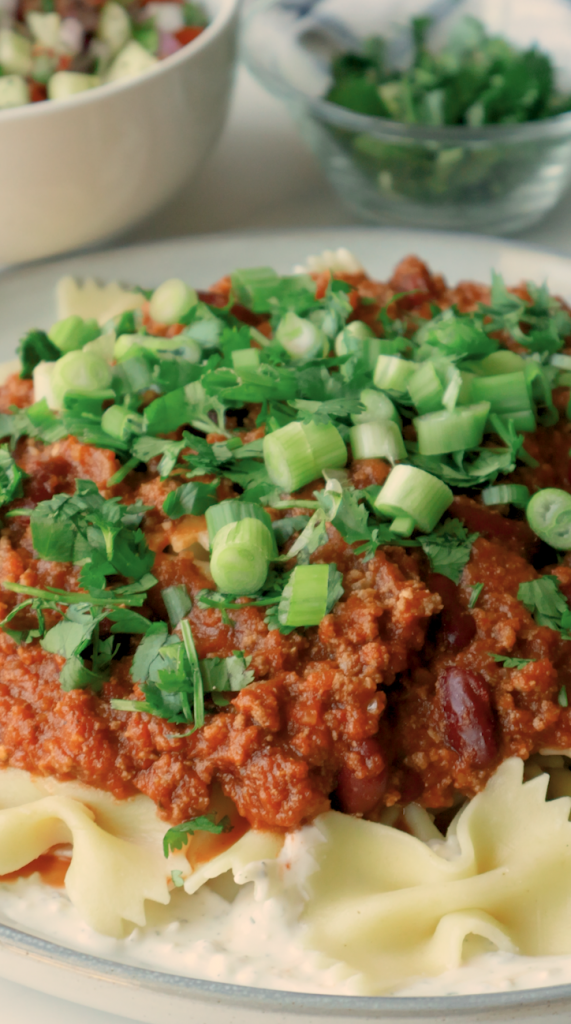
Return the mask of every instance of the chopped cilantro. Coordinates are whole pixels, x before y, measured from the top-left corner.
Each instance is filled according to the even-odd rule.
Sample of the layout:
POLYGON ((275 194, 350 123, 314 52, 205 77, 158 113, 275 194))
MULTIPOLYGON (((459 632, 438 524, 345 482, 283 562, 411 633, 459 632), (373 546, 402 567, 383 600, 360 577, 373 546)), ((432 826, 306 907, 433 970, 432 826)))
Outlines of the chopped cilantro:
POLYGON ((549 574, 536 580, 520 584, 518 591, 518 598, 532 615, 537 624, 541 626, 546 626, 561 633, 565 639, 571 639, 571 610, 564 595, 561 591, 557 577, 549 574))
POLYGON ((499 654, 488 652, 489 656, 496 662, 506 669, 520 669, 535 661, 537 659, 521 659, 499 654))
POLYGON ((34 369, 41 361, 52 362, 58 359, 62 354, 60 349, 53 343, 45 332, 41 330, 32 330, 22 337, 18 345, 17 351, 22 366, 20 374, 21 378, 31 378, 34 369))
POLYGON ((196 832, 201 831, 217 834, 226 833, 232 830, 229 818, 225 816, 217 822, 213 813, 194 817, 188 821, 172 827, 166 833, 163 840, 163 850, 165 858, 172 852, 182 849, 196 832))
POLYGON ((469 533, 463 524, 457 519, 445 520, 433 533, 419 538, 420 545, 429 559, 432 572, 446 576, 455 583, 459 582, 462 572, 470 557, 472 545, 478 536, 478 533, 469 533))

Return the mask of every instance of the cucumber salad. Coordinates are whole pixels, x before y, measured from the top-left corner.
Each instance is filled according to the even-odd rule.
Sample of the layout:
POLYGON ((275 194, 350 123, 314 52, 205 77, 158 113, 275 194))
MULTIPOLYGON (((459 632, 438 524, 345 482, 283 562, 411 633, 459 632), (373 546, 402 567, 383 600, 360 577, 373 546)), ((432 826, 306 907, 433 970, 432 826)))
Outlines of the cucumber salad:
POLYGON ((106 2, 82 0, 0 0, 0 110, 16 107, 45 100, 64 100, 103 84, 139 76, 195 39, 209 23, 207 15, 201 4, 182 0, 127 0, 123 3, 110 0, 106 2))

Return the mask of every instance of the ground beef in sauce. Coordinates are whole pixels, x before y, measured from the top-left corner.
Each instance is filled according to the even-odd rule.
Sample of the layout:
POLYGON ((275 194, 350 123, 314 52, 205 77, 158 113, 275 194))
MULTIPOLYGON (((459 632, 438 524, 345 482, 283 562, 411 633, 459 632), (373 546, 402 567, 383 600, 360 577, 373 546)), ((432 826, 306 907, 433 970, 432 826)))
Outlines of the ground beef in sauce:
MULTIPOLYGON (((571 748, 571 712, 556 699, 571 669, 571 643, 549 628, 539 627, 517 598, 518 584, 555 571, 565 594, 571 599, 571 565, 548 566, 528 525, 459 494, 449 512, 479 534, 458 586, 433 572, 420 549, 383 548, 366 562, 329 526, 329 540, 312 555, 312 561, 336 563, 344 578, 344 598, 317 628, 284 635, 265 626, 263 610, 243 603, 224 624, 219 611, 194 605, 189 617, 200 658, 229 656, 236 649, 251 655, 255 680, 193 735, 150 715, 112 710, 111 697, 141 696, 129 674, 134 647, 122 649, 110 679, 97 696, 86 689, 63 692, 58 681, 63 659, 43 651, 36 640, 23 647, 0 631, 0 763, 63 779, 75 778, 123 797, 142 791, 156 802, 164 819, 177 823, 207 810, 213 783, 218 783, 251 825, 276 829, 293 829, 333 805, 347 812, 377 817, 383 807, 415 800, 430 808, 443 808, 480 790, 500 762, 513 754, 525 758, 542 748, 571 748), (534 661, 519 669, 506 669, 490 657, 491 650, 534 661), (474 609, 468 608, 474 585, 485 584, 474 609)), ((171 483, 159 481, 156 471, 131 472, 121 485, 108 489, 107 482, 119 466, 114 455, 69 438, 48 446, 27 438, 18 442, 15 459, 29 475, 22 504, 30 506, 59 492, 73 492, 77 477, 94 480, 102 494, 153 506, 145 520, 145 533, 156 558, 153 571, 160 582, 150 594, 145 614, 164 614, 160 589, 185 582, 191 595, 212 585, 193 546, 205 527, 203 516, 170 522, 161 511, 171 483)), ((374 323, 379 306, 388 306, 389 315, 430 317, 433 304, 469 310, 489 296, 485 287, 469 282, 450 289, 414 256, 401 262, 388 285, 360 276, 348 277, 355 317, 374 323), (394 293, 414 292, 390 305, 394 293)), ((0 539, 0 616, 14 607, 16 596, 1 585, 5 581, 75 588, 79 572, 72 566, 35 559, 27 519, 6 520, 0 539)), ((527 437, 526 447, 540 465, 518 468, 512 479, 533 489, 552 485, 569 489, 569 424, 562 423, 527 437)), ((382 483, 391 468, 383 460, 358 460, 349 468, 356 487, 382 483)), ((12 376, 0 389, 0 410, 32 402, 30 384, 12 376)), ((209 295, 209 302, 226 302, 229 281, 222 279, 209 295)), ((264 317, 243 316, 267 334, 264 317)), ((223 481, 218 498, 231 496, 231 485, 223 481)))

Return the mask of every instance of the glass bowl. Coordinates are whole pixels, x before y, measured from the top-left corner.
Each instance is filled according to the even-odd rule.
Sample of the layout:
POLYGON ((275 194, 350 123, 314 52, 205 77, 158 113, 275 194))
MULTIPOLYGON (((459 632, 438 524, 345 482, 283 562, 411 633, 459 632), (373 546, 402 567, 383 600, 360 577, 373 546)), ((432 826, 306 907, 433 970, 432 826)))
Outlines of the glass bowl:
POLYGON ((358 114, 323 99, 331 81, 329 70, 331 58, 374 34, 386 37, 396 65, 405 63, 409 49, 406 29, 412 16, 427 14, 435 16, 434 34, 444 37, 449 25, 465 12, 479 17, 489 31, 500 34, 523 49, 535 44, 553 60, 560 89, 571 92, 568 70, 571 66, 571 3, 561 0, 497 0, 493 3, 397 0, 262 0, 251 7, 244 22, 242 44, 244 58, 251 71, 271 92, 284 101, 341 199, 359 216, 367 221, 500 234, 516 232, 538 221, 557 203, 571 180, 571 112, 532 122, 508 125, 431 127, 399 123, 385 118, 358 114))

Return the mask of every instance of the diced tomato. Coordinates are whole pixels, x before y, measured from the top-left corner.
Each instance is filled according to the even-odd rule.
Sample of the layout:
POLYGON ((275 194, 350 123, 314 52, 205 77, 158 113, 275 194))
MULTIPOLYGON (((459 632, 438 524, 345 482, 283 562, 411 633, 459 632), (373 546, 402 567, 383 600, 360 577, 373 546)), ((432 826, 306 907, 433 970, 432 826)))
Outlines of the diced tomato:
POLYGON ((181 29, 173 33, 175 37, 182 45, 186 45, 191 42, 203 32, 203 27, 197 26, 186 26, 181 29))
POLYGON ((33 80, 29 80, 29 89, 30 99, 32 103, 43 101, 47 99, 47 93, 46 86, 33 80))

